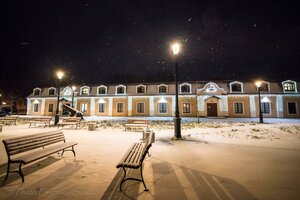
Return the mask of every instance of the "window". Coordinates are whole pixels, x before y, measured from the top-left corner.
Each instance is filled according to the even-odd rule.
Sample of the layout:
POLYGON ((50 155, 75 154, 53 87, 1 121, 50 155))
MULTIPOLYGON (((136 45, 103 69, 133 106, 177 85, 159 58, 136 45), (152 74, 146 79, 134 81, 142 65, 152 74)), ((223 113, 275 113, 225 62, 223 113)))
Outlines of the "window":
POLYGON ((182 106, 183 112, 184 113, 191 113, 191 110, 190 103, 184 103, 182 104, 183 108, 182 106))
POLYGON ((54 108, 53 104, 49 104, 48 111, 49 112, 53 112, 53 106, 54 108))
POLYGON ((34 112, 38 112, 38 103, 34 103, 33 113, 34 112))
POLYGON ((104 113, 105 111, 105 103, 99 103, 98 105, 98 109, 99 113, 104 113))
POLYGON ((234 105, 234 113, 237 114, 243 114, 244 113, 243 110, 243 103, 241 102, 235 102, 234 105))
POLYGON ((159 86, 159 93, 167 93, 167 87, 163 85, 161 86, 159 86))
POLYGON ((83 112, 87 112, 87 103, 82 103, 80 107, 82 113, 83 112))
POLYGON ((41 91, 39 90, 41 89, 34 89, 34 96, 39 96, 41 91))
POLYGON ((296 102, 288 102, 287 106, 288 104, 288 114, 297 114, 297 107, 296 102))
POLYGON ((123 107, 124 103, 117 103, 117 113, 123 113, 123 107))
POLYGON ((137 103, 137 113, 144 113, 144 103, 137 103))
POLYGON ((81 95, 89 95, 89 88, 87 87, 83 88, 82 87, 81 95))
POLYGON ((159 113, 163 114, 166 113, 167 113, 167 103, 159 103, 159 113))
POLYGON ((144 94, 145 92, 146 87, 144 86, 138 86, 137 89, 137 93, 139 93, 144 94))
POLYGON ((261 109, 263 114, 270 114, 271 113, 270 110, 270 103, 268 102, 262 102, 261 105, 261 109))
POLYGON ((116 90, 117 94, 125 94, 125 86, 117 86, 117 92, 116 90))
POLYGON ((180 86, 181 90, 181 93, 190 93, 191 91, 191 86, 189 84, 185 84, 180 86))
POLYGON ((242 92, 242 85, 238 83, 235 83, 231 85, 231 92, 242 92))
POLYGON ((98 90, 98 94, 106 94, 106 87, 99 87, 98 90))
POLYGON ((293 82, 286 82, 282 84, 284 85, 283 86, 284 92, 295 92, 296 91, 295 87, 295 83, 293 82))
POLYGON ((55 93, 55 89, 51 88, 53 89, 49 89, 48 91, 49 95, 54 95, 55 93))
POLYGON ((261 91, 263 91, 268 92, 269 90, 269 84, 267 83, 261 83, 260 90, 261 91))

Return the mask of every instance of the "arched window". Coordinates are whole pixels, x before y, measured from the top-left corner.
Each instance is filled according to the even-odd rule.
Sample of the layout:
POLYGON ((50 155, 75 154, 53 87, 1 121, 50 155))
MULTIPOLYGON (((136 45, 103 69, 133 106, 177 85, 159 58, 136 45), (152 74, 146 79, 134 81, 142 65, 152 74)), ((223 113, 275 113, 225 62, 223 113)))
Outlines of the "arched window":
POLYGON ((161 85, 159 85, 158 88, 158 92, 161 93, 167 93, 167 86, 163 84, 161 85))
POLYGON ((35 96, 39 96, 41 93, 41 89, 39 88, 35 88, 33 91, 33 95, 35 96))
POLYGON ((286 92, 297 92, 296 82, 294 81, 289 80, 282 82, 283 87, 283 91, 286 92))
POLYGON ((183 84, 181 84, 180 87, 180 93, 191 93, 191 84, 185 83, 183 84))
POLYGON ((230 83, 230 92, 237 92, 242 93, 243 91, 243 83, 235 81, 235 82, 230 83))
POLYGON ((126 87, 123 85, 118 85, 120 86, 116 86, 116 94, 125 94, 126 92, 126 87))
POLYGON ((262 82, 260 87, 260 91, 270 92, 268 91, 270 90, 269 83, 267 82, 262 82))
POLYGON ((105 86, 99 86, 97 89, 97 93, 98 95, 102 95, 107 93, 107 87, 105 86))
POLYGON ((89 95, 89 90, 91 89, 87 86, 85 86, 81 88, 81 95, 89 95))
POLYGON ((55 95, 55 88, 49 88, 48 91, 48 95, 51 96, 55 95))
POLYGON ((138 85, 136 88, 137 95, 138 94, 145 94, 146 92, 146 86, 144 85, 138 85))

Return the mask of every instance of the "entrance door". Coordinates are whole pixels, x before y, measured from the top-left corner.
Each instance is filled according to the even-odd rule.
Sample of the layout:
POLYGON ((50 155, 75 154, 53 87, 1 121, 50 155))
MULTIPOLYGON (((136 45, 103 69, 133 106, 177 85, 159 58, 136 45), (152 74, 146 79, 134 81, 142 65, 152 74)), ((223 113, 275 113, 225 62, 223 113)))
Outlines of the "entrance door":
POLYGON ((217 115, 217 103, 207 103, 207 116, 212 117, 216 117, 217 115))

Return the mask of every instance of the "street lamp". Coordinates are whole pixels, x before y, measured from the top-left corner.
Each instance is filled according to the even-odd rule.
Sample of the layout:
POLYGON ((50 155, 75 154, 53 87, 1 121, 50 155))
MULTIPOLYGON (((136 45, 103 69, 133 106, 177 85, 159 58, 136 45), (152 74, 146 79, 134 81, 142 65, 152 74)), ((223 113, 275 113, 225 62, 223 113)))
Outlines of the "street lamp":
POLYGON ((178 96, 178 82, 177 78, 178 70, 178 64, 177 59, 180 49, 180 45, 179 43, 175 43, 171 45, 171 48, 173 52, 173 54, 175 58, 175 75, 174 73, 175 79, 175 88, 176 92, 175 101, 175 111, 174 128, 175 134, 174 139, 182 139, 181 134, 181 118, 179 117, 179 113, 178 96))
POLYGON ((57 75, 58 81, 58 90, 57 95, 58 93, 57 98, 57 104, 56 109, 55 120, 54 125, 58 125, 57 124, 59 121, 59 103, 60 93, 60 89, 61 79, 63 78, 64 74, 62 71, 58 71, 56 75, 57 75))
POLYGON ((72 108, 74 108, 74 93, 76 89, 76 86, 72 86, 72 108))
POLYGON ((259 122, 262 123, 263 123, 263 118, 261 104, 261 99, 260 95, 261 87, 261 81, 256 81, 255 85, 256 85, 258 91, 258 95, 259 107, 259 122))

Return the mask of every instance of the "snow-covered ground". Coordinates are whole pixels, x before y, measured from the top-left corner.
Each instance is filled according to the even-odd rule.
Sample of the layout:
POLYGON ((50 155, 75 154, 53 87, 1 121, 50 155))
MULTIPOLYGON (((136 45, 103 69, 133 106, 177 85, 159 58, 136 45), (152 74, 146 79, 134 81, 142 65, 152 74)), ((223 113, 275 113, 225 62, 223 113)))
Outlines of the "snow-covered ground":
MULTIPOLYGON (((24 167, 25 180, 23 184, 17 174, 11 174, 5 184, 0 186, 0 199, 140 199, 282 199, 298 199, 300 195, 300 119, 266 119, 264 124, 256 123, 257 119, 207 119, 201 118, 199 124, 197 118, 184 118, 182 125, 182 141, 172 140, 174 133, 172 121, 157 119, 151 119, 150 127, 155 133, 156 141, 151 148, 151 156, 144 161, 144 176, 149 192, 144 192, 142 184, 135 182, 128 182, 123 185, 124 193, 118 191, 118 184, 123 172, 117 170, 115 166, 132 143, 139 141, 142 137, 142 132, 124 132, 125 117, 112 121, 108 118, 102 118, 95 131, 88 131, 85 127, 77 131, 66 127, 64 131, 67 141, 75 141, 79 144, 75 146, 76 154, 76 159, 71 152, 66 152, 63 158, 56 155, 36 162, 24 167)), ((55 127, 47 128, 30 128, 25 124, 14 126, 4 126, 0 135, 1 139, 57 129, 55 127)), ((0 181, 3 182, 6 172, 6 156, 3 144, 0 144, 0 181)), ((88 117, 86 121, 98 121, 100 118, 88 117)), ((139 174, 132 171, 133 175, 139 174)))

